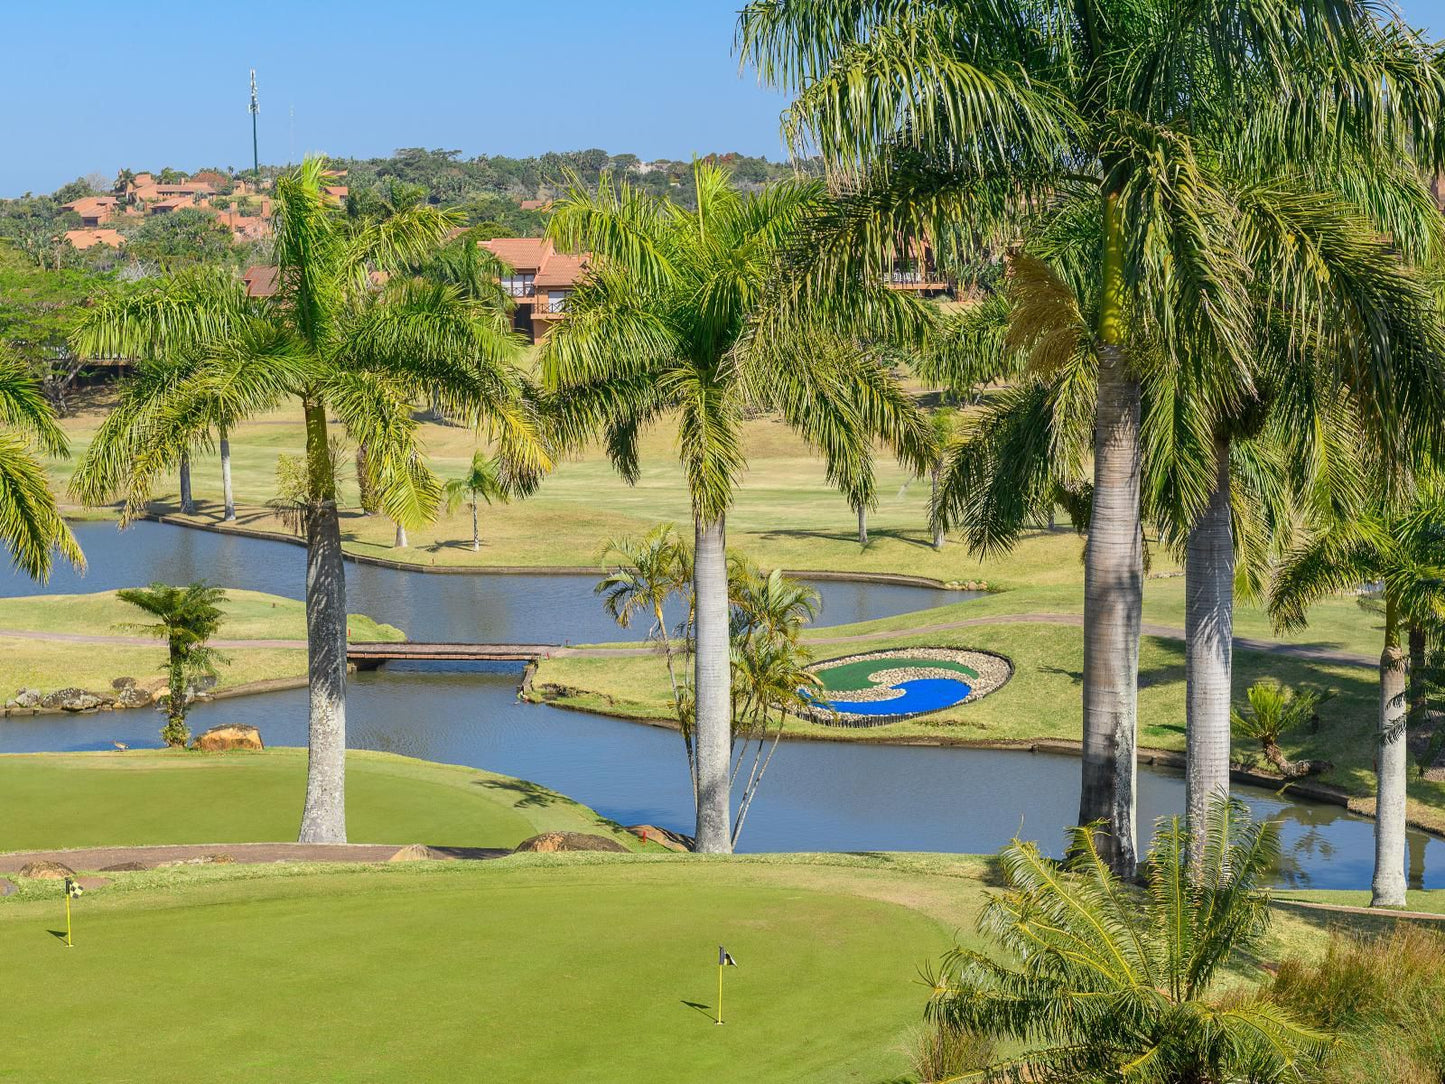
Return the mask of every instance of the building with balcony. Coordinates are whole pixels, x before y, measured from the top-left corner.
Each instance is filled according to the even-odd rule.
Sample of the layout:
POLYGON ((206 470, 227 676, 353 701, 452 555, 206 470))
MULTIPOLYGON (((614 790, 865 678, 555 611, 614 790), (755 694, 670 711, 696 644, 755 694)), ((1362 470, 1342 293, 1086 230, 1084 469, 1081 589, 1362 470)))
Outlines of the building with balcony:
POLYGON ((502 286, 515 302, 514 325, 518 331, 529 336, 535 342, 543 338, 564 316, 568 298, 585 274, 589 263, 589 256, 558 253, 550 238, 497 238, 480 244, 513 270, 501 279, 502 286))

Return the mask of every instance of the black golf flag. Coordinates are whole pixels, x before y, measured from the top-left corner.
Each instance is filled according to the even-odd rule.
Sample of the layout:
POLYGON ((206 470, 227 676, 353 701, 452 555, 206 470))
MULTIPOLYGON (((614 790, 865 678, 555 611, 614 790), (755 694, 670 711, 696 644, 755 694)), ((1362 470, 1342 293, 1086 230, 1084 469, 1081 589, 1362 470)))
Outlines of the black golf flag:
POLYGON ((718 956, 718 967, 729 966, 737 966, 735 959, 720 945, 718 948, 719 958, 718 956))

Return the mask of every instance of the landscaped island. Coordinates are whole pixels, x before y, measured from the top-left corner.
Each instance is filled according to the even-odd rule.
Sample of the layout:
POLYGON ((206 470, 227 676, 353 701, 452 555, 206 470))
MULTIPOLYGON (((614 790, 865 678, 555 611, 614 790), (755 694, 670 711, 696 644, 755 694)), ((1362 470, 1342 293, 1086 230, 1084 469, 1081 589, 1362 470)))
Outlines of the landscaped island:
MULTIPOLYGON (((0 598, 0 654, 5 660, 0 699, 6 713, 64 709, 66 703, 86 709, 145 706, 167 685, 162 666, 166 658, 165 643, 137 632, 134 626, 145 616, 109 592, 0 598)), ((231 662, 218 668, 213 692, 224 693, 279 687, 305 681, 306 663, 304 604, 297 600, 252 591, 228 590, 222 606, 226 616, 215 645, 231 662)), ((354 613, 348 617, 348 634, 353 641, 387 641, 405 639, 401 630, 354 613)))

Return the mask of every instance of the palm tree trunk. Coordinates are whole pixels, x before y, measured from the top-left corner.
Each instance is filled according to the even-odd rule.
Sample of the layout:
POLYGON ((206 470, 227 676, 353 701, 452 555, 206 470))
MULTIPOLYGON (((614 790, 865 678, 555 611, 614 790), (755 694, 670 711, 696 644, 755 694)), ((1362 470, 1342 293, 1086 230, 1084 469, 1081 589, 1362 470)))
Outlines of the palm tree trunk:
POLYGON ((471 510, 473 531, 472 548, 473 552, 478 552, 480 548, 478 516, 478 509, 477 502, 474 498, 471 502, 471 510))
POLYGON ((731 824, 729 775, 731 744, 731 687, 727 573, 724 517, 720 516, 712 523, 696 522, 694 576, 696 607, 695 699, 694 734, 698 780, 695 839, 696 851, 707 853, 731 852, 731 824))
POLYGON ((1216 480, 1207 505, 1188 535, 1185 568, 1186 748, 1186 806, 1192 846, 1197 854, 1203 844, 1208 806, 1229 788, 1234 555, 1230 503, 1230 441, 1221 435, 1215 440, 1216 480))
POLYGON ((310 696, 307 791, 299 838, 300 842, 346 843, 345 799, 346 589, 338 517, 327 443, 324 408, 309 401, 306 406, 307 450, 313 496, 306 513, 307 551, 306 608, 308 643, 308 680, 310 696))
MULTIPOLYGON (((936 510, 938 491, 942 466, 941 462, 934 462, 931 472, 931 489, 930 510, 936 510)), ((932 546, 937 552, 944 547, 944 532, 941 524, 935 520, 932 529, 932 546)))
POLYGON ((1406 654, 1400 647, 1398 605, 1393 596, 1387 592, 1385 626, 1386 640, 1380 663, 1380 700, 1376 759, 1377 795, 1375 826, 1375 862, 1372 883, 1372 907, 1401 908, 1405 906, 1405 859, 1407 748, 1405 721, 1406 654))
POLYGON ((223 522, 233 522, 236 518, 235 506, 233 493, 230 448, 227 427, 221 426, 220 431, 219 449, 220 453, 223 491, 223 522))
POLYGON ((355 455, 355 468, 358 491, 358 502, 364 515, 370 516, 376 512, 376 502, 368 468, 368 453, 364 443, 359 443, 355 455))
POLYGON ((860 504, 857 509, 858 527, 858 542, 861 547, 866 547, 868 543, 867 520, 867 511, 866 506, 860 504))
MULTIPOLYGON (((1411 622, 1408 628, 1409 673, 1408 682, 1409 695, 1408 700, 1407 727, 1410 732, 1417 734, 1425 722, 1427 702, 1426 682, 1425 678, 1427 645, 1425 628, 1417 623, 1411 622)), ((1427 769, 1430 765, 1423 765, 1422 770, 1427 769)))
POLYGON ((1094 493, 1085 564, 1082 776, 1079 824, 1104 823, 1098 842, 1101 853, 1120 877, 1132 878, 1136 864, 1135 816, 1137 766, 1135 761, 1138 653, 1142 600, 1142 554, 1140 510, 1139 383, 1129 371, 1123 348, 1123 249, 1114 195, 1104 202, 1104 245, 1095 441, 1094 493))
POLYGON ((408 538, 406 528, 399 522, 395 524, 394 544, 394 548, 408 548, 408 538))
POLYGON ((189 451, 184 451, 181 455, 179 471, 180 481, 180 510, 183 515, 194 515, 196 510, 192 492, 189 451))

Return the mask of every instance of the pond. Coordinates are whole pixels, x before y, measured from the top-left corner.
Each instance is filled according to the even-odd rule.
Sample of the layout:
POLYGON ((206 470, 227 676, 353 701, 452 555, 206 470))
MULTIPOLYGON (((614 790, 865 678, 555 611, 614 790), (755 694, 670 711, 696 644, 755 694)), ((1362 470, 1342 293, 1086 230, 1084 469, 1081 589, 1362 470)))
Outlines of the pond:
MULTIPOLYGON (((796 741, 782 744, 746 823, 741 851, 851 850, 994 851, 1015 835, 1037 839, 1053 854, 1061 848, 1064 826, 1076 818, 1079 766, 1075 757, 1023 752, 796 741)), ((386 670, 357 674, 349 686, 349 745, 480 767, 533 780, 584 802, 622 823, 648 822, 691 831, 691 799, 680 738, 667 730, 516 700, 521 668, 506 664, 469 664, 458 670, 386 670)), ((590 577, 435 575, 353 567, 353 607, 421 636, 407 615, 432 611, 429 636, 528 640, 620 638, 610 622, 596 622, 590 577), (545 609, 518 581, 532 582, 546 600, 545 609)), ((82 536, 92 573, 78 582, 62 572, 50 586, 53 591, 99 590, 156 578, 178 582, 203 574, 220 583, 296 595, 302 573, 301 551, 279 544, 145 523, 119 537, 108 524, 82 524, 82 536)), ((1366 888, 1372 867, 1372 823, 1338 808, 1242 787, 1238 792, 1257 812, 1280 822, 1285 854, 1277 881, 1293 887, 1366 888)), ((136 747, 158 744, 159 713, 131 711, 85 716, 22 716, 0 721, 0 753, 108 749, 114 739, 136 747)), ((197 730, 224 722, 252 723, 272 745, 305 745, 306 692, 293 690, 196 705, 191 720, 197 730)), ((824 585, 833 623, 901 612, 958 599, 958 593, 830 582, 824 585)), ((1178 774, 1141 766, 1139 804, 1141 832, 1156 818, 1182 809, 1184 785, 1178 774)), ((1412 832, 1409 843, 1410 881, 1416 887, 1445 887, 1445 842, 1412 832)), ((0 577, 0 592, 34 593, 33 585, 0 577)))

